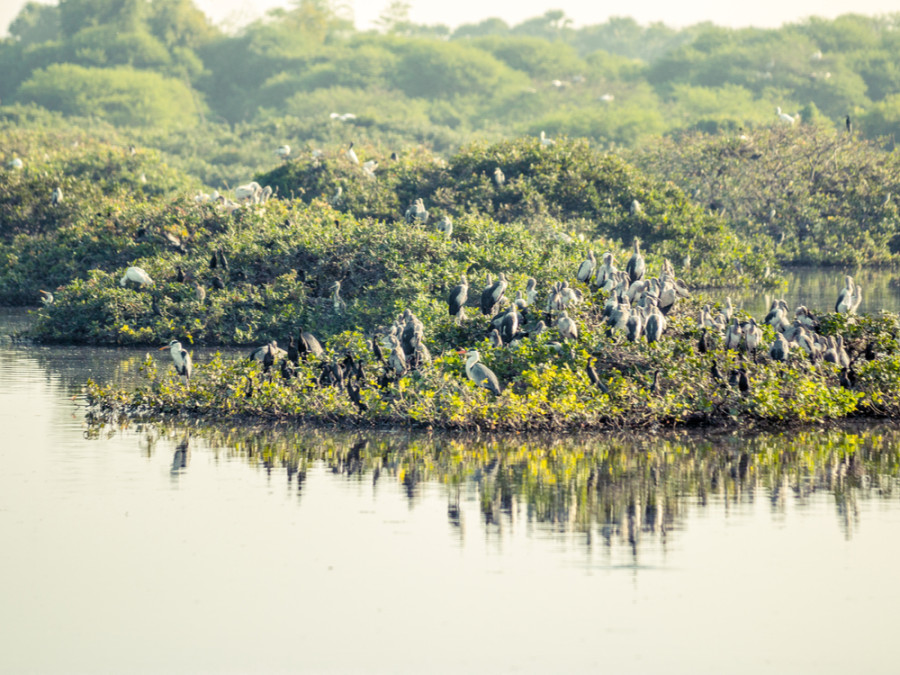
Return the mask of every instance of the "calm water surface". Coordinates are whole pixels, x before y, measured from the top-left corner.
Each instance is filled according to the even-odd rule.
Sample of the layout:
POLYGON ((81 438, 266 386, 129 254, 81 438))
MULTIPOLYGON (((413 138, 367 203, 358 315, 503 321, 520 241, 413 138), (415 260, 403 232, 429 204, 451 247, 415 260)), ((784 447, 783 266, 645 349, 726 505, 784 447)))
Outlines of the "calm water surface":
MULTIPOLYGON (((493 441, 413 437, 403 433, 362 435, 296 430, 205 430, 160 426, 88 429, 77 394, 85 378, 132 379, 146 352, 19 346, 0 340, 0 535, 3 545, 0 585, 0 673, 558 672, 671 673, 896 673, 895 639, 900 591, 900 460, 897 431, 881 427, 842 433, 817 430, 783 437, 606 437, 493 441)), ((0 335, 25 322, 23 314, 0 309, 0 335)))

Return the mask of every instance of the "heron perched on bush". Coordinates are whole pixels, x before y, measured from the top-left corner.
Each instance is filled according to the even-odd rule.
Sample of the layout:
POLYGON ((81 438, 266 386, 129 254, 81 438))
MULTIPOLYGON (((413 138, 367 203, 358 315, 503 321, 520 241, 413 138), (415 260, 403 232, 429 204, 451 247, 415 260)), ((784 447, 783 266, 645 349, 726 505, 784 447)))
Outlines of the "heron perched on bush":
POLYGON ((129 281, 137 284, 140 286, 151 285, 154 283, 151 277, 142 268, 135 266, 131 266, 127 268, 120 281, 121 286, 125 287, 129 281))
POLYGON ((496 395, 500 395, 502 391, 497 377, 490 368, 480 362, 480 355, 477 349, 467 351, 466 356, 465 368, 468 376, 476 385, 487 389, 496 395))

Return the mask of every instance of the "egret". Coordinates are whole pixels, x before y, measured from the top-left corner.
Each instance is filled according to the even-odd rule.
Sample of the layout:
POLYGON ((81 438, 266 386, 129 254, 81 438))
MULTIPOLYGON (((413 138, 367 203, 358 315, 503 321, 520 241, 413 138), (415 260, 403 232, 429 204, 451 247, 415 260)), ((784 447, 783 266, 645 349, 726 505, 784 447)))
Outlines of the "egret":
POLYGON ((134 282, 140 286, 151 285, 154 283, 150 276, 141 268, 136 266, 129 266, 120 281, 121 286, 125 287, 128 281, 134 282))
POLYGON ((784 123, 791 125, 795 124, 795 117, 783 112, 782 111, 781 107, 777 107, 776 112, 780 120, 784 123))
POLYGON ((11 160, 10 165, 10 167, 14 169, 22 169, 24 165, 21 159, 17 157, 15 157, 11 160))
POLYGON ((448 298, 448 307, 449 315, 456 317, 456 323, 461 323, 464 318, 464 307, 468 297, 468 283, 465 274, 460 275, 460 284, 451 289, 448 298))
POLYGON ((634 237, 633 244, 634 251, 626 266, 626 272, 632 281, 637 281, 643 279, 646 269, 646 265, 643 257, 640 251, 640 241, 638 237, 634 237))
POLYGON ((54 297, 52 293, 48 291, 44 290, 39 291, 42 295, 42 302, 44 306, 48 306, 54 303, 54 297))
POLYGON ((644 212, 641 204, 637 199, 633 199, 630 208, 630 213, 633 215, 638 215, 644 212))
POLYGON ((341 113, 333 112, 329 114, 331 119, 343 122, 350 121, 356 119, 356 115, 352 113, 341 113))
POLYGON ((280 146, 275 150, 275 154, 276 154, 283 159, 287 159, 290 155, 291 149, 289 145, 285 144, 280 146))
POLYGON ((555 141, 547 137, 543 129, 540 133, 540 144, 545 147, 554 145, 555 141))
POLYGON ((59 204, 63 201, 63 193, 60 187, 56 187, 52 193, 51 199, 51 203, 54 207, 59 204))
POLYGON ((353 148, 354 144, 355 143, 351 142, 348 147, 345 153, 349 161, 354 164, 359 165, 360 162, 353 148))
POLYGON ((160 351, 168 349, 169 350, 177 372, 186 382, 190 379, 192 372, 192 361, 188 352, 184 350, 181 343, 177 340, 173 339, 168 345, 159 348, 160 351))
POLYGON ((362 170, 365 175, 370 178, 375 179, 375 173, 374 173, 378 166, 378 162, 375 160, 368 160, 362 164, 362 170))
POLYGON ((493 180, 496 186, 497 187, 501 187, 505 182, 505 176, 501 168, 499 166, 495 168, 493 174, 493 180))
POLYGON ((500 395, 502 391, 497 377, 492 370, 480 362, 480 355, 478 351, 473 349, 467 352, 466 356, 465 369, 468 376, 476 385, 487 389, 495 395, 500 395))

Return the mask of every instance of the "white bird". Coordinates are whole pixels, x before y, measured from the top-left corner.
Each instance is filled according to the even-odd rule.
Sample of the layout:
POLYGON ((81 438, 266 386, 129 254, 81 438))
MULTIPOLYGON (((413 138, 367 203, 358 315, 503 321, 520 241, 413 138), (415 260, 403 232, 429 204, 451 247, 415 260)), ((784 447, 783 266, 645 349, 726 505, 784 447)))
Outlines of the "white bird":
POLYGON ((453 230, 453 223, 451 218, 448 214, 444 214, 441 219, 438 223, 437 227, 437 231, 443 233, 445 237, 449 239, 451 237, 453 230))
POLYGON ((468 376, 476 385, 487 389, 496 395, 500 395, 502 392, 498 379, 491 369, 480 362, 480 355, 478 351, 473 349, 467 352, 466 357, 465 369, 468 376))
POLYGON ((540 142, 542 146, 551 146, 555 144, 555 141, 547 137, 543 129, 540 133, 540 142))
POLYGON ((286 144, 281 146, 280 146, 275 150, 275 154, 276 154, 285 159, 289 157, 291 152, 291 147, 286 144))
POLYGON ((782 111, 781 107, 777 107, 776 112, 778 116, 781 121, 787 124, 793 125, 795 122, 795 117, 783 112, 782 111))
POLYGON ((499 166, 495 168, 493 174, 493 180, 496 186, 498 187, 502 186, 505 182, 505 176, 501 168, 499 166))
MULTIPOLYGON (((839 293, 835 306, 835 312, 843 314, 853 314, 854 297, 856 293, 856 286, 851 276, 845 276, 845 285, 839 293)), ((860 292, 860 301, 861 299, 861 290, 860 292)))
POLYGON ((242 185, 235 188, 235 198, 239 201, 243 201, 249 199, 255 200, 262 191, 262 187, 257 182, 253 181, 252 182, 242 185))
POLYGON ((536 288, 537 284, 536 279, 531 277, 526 281, 525 299, 528 306, 533 305, 537 299, 538 293, 536 288))
POLYGON ((368 160, 362 164, 362 169, 365 175, 370 178, 375 178, 375 173, 374 173, 378 166, 378 162, 375 160, 368 160))
POLYGON ((331 119, 336 120, 343 122, 352 120, 356 119, 356 115, 352 113, 341 113, 333 112, 329 114, 331 119))
POLYGON ((614 99, 615 98, 613 94, 609 93, 605 93, 605 94, 600 96, 599 99, 600 100, 606 103, 611 103, 614 99))
POLYGON ((10 167, 14 169, 22 169, 24 165, 21 159, 17 157, 14 157, 10 162, 10 167))
POLYGON ((346 303, 340 296, 341 282, 337 279, 332 286, 333 295, 332 293, 333 308, 336 313, 340 313, 344 309, 346 309, 346 303))
POLYGON ((341 185, 338 185, 336 189, 335 193, 330 200, 331 206, 335 207, 339 205, 342 201, 342 197, 343 189, 341 185))
POLYGON ((192 372, 192 361, 188 352, 184 350, 181 343, 174 339, 166 346, 159 348, 160 351, 168 349, 169 350, 177 372, 186 382, 190 379, 192 372))
POLYGON ((125 287, 128 281, 132 281, 140 286, 151 285, 154 283, 150 276, 141 268, 136 266, 129 266, 120 281, 121 286, 125 287))
POLYGON ((642 205, 640 203, 637 199, 633 199, 630 208, 630 212, 634 215, 641 214, 643 211, 642 205))
POLYGON ((348 147, 345 153, 350 162, 359 166, 360 162, 353 148, 354 144, 355 143, 351 142, 348 147))
POLYGON ((56 187, 53 192, 51 198, 51 203, 55 206, 59 204, 63 201, 63 193, 60 187, 56 187))

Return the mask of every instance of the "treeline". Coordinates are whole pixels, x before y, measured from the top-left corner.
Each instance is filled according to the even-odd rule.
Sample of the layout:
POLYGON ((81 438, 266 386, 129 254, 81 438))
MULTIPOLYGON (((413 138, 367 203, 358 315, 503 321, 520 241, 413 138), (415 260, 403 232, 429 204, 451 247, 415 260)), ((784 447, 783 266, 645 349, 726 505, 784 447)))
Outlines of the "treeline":
POLYGON ((454 151, 474 136, 488 140, 539 133, 587 138, 598 147, 635 146, 647 138, 679 131, 732 131, 777 123, 775 107, 817 125, 838 126, 849 115, 858 133, 867 138, 892 138, 900 129, 900 13, 876 18, 848 14, 834 20, 812 19, 778 29, 729 29, 703 24, 679 30, 622 19, 576 29, 560 10, 511 26, 496 18, 451 29, 410 23, 401 2, 385 11, 378 31, 358 31, 337 3, 326 0, 298 0, 290 10, 276 10, 234 34, 221 32, 188 0, 64 0, 57 5, 28 4, 9 27, 10 37, 0 44, 0 94, 6 118, 34 115, 8 105, 33 106, 77 118, 136 128, 146 143, 183 158, 188 169, 210 183, 237 178, 221 166, 260 167, 278 144, 335 144, 352 139, 396 147, 420 143, 440 152, 454 151), (330 113, 354 115, 341 120, 330 113))

